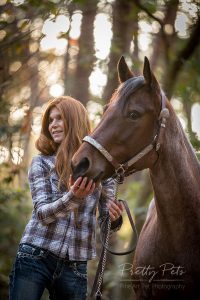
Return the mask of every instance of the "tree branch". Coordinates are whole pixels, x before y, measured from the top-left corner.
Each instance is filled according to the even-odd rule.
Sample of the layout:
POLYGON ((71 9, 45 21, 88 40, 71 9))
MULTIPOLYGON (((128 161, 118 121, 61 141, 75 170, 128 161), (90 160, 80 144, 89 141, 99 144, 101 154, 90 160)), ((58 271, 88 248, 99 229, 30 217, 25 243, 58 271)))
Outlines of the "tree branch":
POLYGON ((160 25, 162 29, 164 25, 162 20, 154 15, 143 5, 141 3, 139 0, 133 0, 133 3, 139 8, 143 11, 150 17, 156 21, 160 24, 160 25))
POLYGON ((167 93, 167 97, 171 98, 175 85, 177 78, 185 63, 192 55, 199 44, 200 42, 200 33, 199 35, 200 29, 200 17, 199 17, 196 23, 189 39, 184 48, 176 55, 176 59, 170 68, 169 74, 164 82, 164 88, 167 93))

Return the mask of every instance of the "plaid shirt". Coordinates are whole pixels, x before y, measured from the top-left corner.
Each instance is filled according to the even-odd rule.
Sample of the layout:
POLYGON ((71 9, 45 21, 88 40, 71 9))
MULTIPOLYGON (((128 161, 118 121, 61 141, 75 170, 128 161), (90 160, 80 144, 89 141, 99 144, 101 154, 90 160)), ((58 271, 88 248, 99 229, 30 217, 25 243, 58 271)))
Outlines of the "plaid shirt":
MULTIPOLYGON (((65 185, 61 185, 58 189, 58 177, 55 171, 55 156, 36 155, 33 159, 28 176, 34 208, 31 218, 26 227, 20 243, 28 243, 48 250, 59 257, 64 258, 68 254, 70 260, 74 260, 83 261, 93 259, 96 255, 95 239, 96 215, 96 211, 98 206, 100 223, 107 214, 108 210, 106 204, 106 200, 114 198, 115 184, 113 180, 109 179, 103 182, 101 187, 96 189, 91 195, 83 199, 76 198, 71 191, 66 191, 65 185), (102 186, 105 191, 106 196, 101 196, 102 186), (76 207, 77 214, 73 211, 76 207)), ((117 225, 116 229, 118 229, 119 221, 114 227, 117 225)))

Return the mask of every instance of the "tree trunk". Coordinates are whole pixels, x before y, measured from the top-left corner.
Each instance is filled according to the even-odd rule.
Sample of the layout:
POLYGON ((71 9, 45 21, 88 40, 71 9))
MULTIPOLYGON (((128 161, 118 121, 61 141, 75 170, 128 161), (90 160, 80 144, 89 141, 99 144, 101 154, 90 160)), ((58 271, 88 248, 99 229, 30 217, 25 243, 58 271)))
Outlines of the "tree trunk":
MULTIPOLYGON (((103 96, 104 102, 108 102, 114 91, 118 86, 117 69, 116 70, 117 63, 121 55, 130 55, 130 45, 133 38, 133 33, 135 32, 135 28, 133 24, 136 23, 137 25, 137 17, 138 11, 135 7, 134 4, 127 0, 116 0, 113 5, 113 35, 110 54, 108 66, 108 74, 107 83, 104 90, 103 96)), ((135 52, 138 49, 136 48, 135 52)), ((137 43, 136 46, 137 48, 137 43)))
POLYGON ((89 99, 89 77, 93 69, 93 65, 95 60, 94 53, 94 43, 93 26, 97 10, 97 0, 88 0, 87 3, 87 8, 85 4, 82 8, 83 18, 82 17, 81 34, 79 40, 79 51, 77 59, 77 66, 75 74, 74 85, 72 92, 72 96, 81 101, 85 106, 89 99))
POLYGON ((153 41, 153 51, 151 59, 151 66, 152 70, 155 70, 160 61, 161 58, 164 58, 163 63, 164 61, 164 68, 168 65, 170 54, 169 56, 170 48, 173 47, 173 40, 175 39, 176 35, 174 26, 176 18, 179 2, 179 0, 170 0, 166 5, 166 6, 164 14, 165 14, 163 21, 163 25, 156 36, 155 37, 153 41), (164 26, 169 26, 165 28, 164 27, 164 26), (168 28, 168 32, 167 30, 166 28, 168 28))
POLYGON ((133 69, 135 76, 139 76, 140 75, 139 66, 139 51, 138 36, 139 32, 138 19, 138 14, 135 15, 135 20, 133 20, 133 37, 134 49, 132 54, 132 58, 134 65, 134 69, 133 69))
POLYGON ((70 84, 73 79, 73 75, 70 72, 69 66, 70 56, 69 54, 70 50, 70 40, 69 33, 71 29, 71 21, 73 13, 73 12, 75 9, 73 3, 71 3, 68 7, 69 16, 70 24, 67 37, 68 42, 66 52, 63 59, 64 59, 63 65, 63 69, 64 85, 64 95, 69 95, 71 94, 70 90, 71 88, 71 84, 70 84))

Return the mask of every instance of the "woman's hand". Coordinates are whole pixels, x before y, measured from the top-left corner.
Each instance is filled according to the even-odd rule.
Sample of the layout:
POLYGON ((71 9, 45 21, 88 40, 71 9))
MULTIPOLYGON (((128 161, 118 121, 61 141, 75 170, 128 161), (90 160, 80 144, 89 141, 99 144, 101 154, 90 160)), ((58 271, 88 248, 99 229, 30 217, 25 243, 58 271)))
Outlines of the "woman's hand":
POLYGON ((69 183, 71 189, 75 197, 80 198, 84 198, 88 196, 90 194, 92 194, 95 188, 95 184, 92 179, 88 181, 88 179, 87 177, 81 178, 83 177, 79 177, 74 183, 74 179, 73 181, 72 176, 70 176, 69 183))
POLYGON ((108 210, 109 208, 109 213, 111 221, 112 222, 117 220, 122 214, 124 208, 123 207, 122 203, 118 202, 120 201, 114 200, 109 200, 109 202, 107 204, 108 210))

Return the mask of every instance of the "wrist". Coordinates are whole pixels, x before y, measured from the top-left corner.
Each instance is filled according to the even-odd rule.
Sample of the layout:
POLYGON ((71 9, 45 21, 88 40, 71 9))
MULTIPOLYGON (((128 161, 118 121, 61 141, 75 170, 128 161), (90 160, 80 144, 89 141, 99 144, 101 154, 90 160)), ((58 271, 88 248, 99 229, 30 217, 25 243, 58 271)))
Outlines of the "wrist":
POLYGON ((70 187, 69 191, 74 197, 75 195, 73 187, 70 187))

